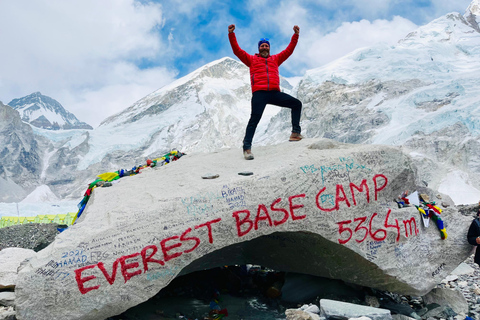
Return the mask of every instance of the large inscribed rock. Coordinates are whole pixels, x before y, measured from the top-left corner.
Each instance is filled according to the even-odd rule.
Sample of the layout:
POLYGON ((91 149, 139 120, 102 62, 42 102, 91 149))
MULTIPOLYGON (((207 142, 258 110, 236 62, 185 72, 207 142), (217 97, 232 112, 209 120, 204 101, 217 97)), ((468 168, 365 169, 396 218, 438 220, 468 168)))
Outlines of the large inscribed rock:
MULTIPOLYGON (((320 139, 255 148, 255 161, 245 161, 240 149, 207 154, 187 155, 167 166, 144 170, 140 175, 124 178, 111 187, 95 189, 83 215, 77 223, 59 235, 53 243, 22 266, 19 272, 16 289, 17 318, 21 320, 82 319, 103 319, 122 312, 152 297, 178 275, 223 265, 254 263, 280 270, 312 274, 405 294, 424 295, 470 255, 471 248, 464 237, 471 221, 451 207, 443 209, 442 215, 449 237, 443 241, 433 221, 425 229, 416 207, 399 208, 393 200, 405 191, 416 191, 416 172, 409 157, 396 148, 377 145, 348 145, 320 139), (206 174, 220 175, 215 179, 201 179, 206 174), (249 176, 238 175, 244 171, 254 172, 249 176)), ((437 193, 431 192, 429 200, 436 200, 437 193)))

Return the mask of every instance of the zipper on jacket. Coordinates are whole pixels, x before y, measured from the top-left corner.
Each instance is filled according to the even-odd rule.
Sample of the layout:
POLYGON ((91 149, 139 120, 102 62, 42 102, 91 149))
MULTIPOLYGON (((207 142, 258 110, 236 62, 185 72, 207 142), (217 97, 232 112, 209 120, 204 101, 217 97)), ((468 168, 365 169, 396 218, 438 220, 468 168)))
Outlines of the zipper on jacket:
POLYGON ((269 79, 268 68, 268 64, 267 59, 269 58, 265 58, 266 67, 267 83, 267 91, 269 91, 269 79))

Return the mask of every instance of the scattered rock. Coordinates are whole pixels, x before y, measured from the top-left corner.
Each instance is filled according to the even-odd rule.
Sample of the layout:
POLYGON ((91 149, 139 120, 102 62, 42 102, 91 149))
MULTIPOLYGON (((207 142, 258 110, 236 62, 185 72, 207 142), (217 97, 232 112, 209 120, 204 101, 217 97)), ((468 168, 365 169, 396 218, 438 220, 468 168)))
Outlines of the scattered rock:
POLYGON ((33 250, 29 249, 17 248, 6 248, 0 251, 0 289, 12 289, 15 287, 17 279, 17 270, 20 265, 24 260, 32 257, 36 254, 33 250))
POLYGON ((450 273, 453 275, 457 275, 455 276, 464 275, 470 275, 474 273, 475 271, 476 270, 467 264, 468 263, 463 262, 455 269, 450 273))
POLYGON ((204 175, 203 174, 202 179, 215 179, 219 177, 219 174, 216 174, 208 173, 204 175))
POLYGON ((16 320, 16 313, 13 307, 1 307, 0 305, 0 320, 16 320))
POLYGON ((450 308, 457 313, 468 313, 469 309, 468 304, 465 298, 461 292, 456 290, 445 289, 439 288, 435 288, 424 296, 424 304, 436 303, 442 306, 446 306, 450 308))
POLYGON ((297 309, 288 309, 285 311, 286 319, 289 320, 321 320, 320 316, 319 316, 315 314, 309 313, 305 311, 297 309))
POLYGON ((27 249, 31 249, 37 252, 48 246, 60 232, 57 230, 58 224, 52 223, 34 223, 32 224, 16 225, 8 227, 0 228, 0 250, 11 247, 15 247, 27 249))
POLYGON ((9 307, 9 306, 13 307, 14 305, 15 298, 15 294, 14 292, 6 291, 2 291, 4 292, 0 292, 0 306, 9 307))
POLYGON ((380 307, 380 304, 377 298, 378 297, 372 296, 367 295, 365 298, 365 302, 366 302, 368 306, 377 308, 380 307))
POLYGON ((365 316, 373 320, 392 320, 391 314, 389 310, 364 306, 343 302, 326 299, 320 299, 320 315, 325 317, 328 319, 332 316, 342 316, 350 318, 361 317, 365 316))

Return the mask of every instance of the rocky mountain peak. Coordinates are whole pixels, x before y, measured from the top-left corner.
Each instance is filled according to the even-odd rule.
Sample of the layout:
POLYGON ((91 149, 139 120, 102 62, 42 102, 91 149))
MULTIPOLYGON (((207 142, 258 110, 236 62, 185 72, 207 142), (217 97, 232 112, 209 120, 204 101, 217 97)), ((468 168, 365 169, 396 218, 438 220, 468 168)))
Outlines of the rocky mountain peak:
POLYGON ((467 9, 466 13, 467 12, 471 12, 469 13, 476 15, 480 15, 480 0, 473 0, 467 9))
POLYGON ((70 129, 93 129, 91 126, 78 120, 75 115, 66 110, 59 102, 52 98, 41 94, 41 92, 35 92, 24 97, 12 100, 7 104, 19 112, 22 120, 36 127, 49 130, 70 129))
POLYGON ((480 26, 479 28, 480 18, 480 0, 473 0, 470 4, 466 11, 464 15, 464 17, 473 28, 478 32, 480 32, 480 26))

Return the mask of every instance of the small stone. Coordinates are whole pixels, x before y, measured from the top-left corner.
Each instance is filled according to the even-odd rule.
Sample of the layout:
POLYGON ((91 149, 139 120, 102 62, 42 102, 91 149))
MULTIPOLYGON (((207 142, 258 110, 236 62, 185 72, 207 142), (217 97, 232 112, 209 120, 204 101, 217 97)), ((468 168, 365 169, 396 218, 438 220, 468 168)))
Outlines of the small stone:
POLYGON ((304 311, 316 314, 320 314, 320 310, 318 306, 314 305, 309 305, 311 306, 306 306, 308 307, 304 309, 304 311))
POLYGON ((448 275, 443 281, 442 279, 442 283, 444 283, 444 281, 449 282, 458 280, 458 276, 453 274, 448 275))
POLYGON ((204 175, 203 174, 202 179, 215 179, 219 177, 219 174, 216 174, 208 173, 204 175))
POLYGON ((239 172, 238 175, 248 176, 253 175, 253 172, 245 171, 241 172, 239 172))
POLYGON ((367 295, 365 298, 365 303, 366 301, 367 305, 372 307, 379 308, 380 306, 380 302, 379 302, 377 297, 373 296, 371 296, 367 295))

